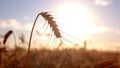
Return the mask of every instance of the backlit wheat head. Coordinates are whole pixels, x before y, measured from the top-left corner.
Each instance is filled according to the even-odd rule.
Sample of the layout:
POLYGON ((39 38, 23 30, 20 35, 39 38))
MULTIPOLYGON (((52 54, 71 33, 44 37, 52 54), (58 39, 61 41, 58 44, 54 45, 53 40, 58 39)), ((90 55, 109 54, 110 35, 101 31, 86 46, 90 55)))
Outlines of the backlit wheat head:
POLYGON ((13 32, 12 30, 9 30, 4 36, 3 44, 5 44, 7 40, 9 37, 13 32))
POLYGON ((10 30, 4 35, 3 39, 4 37, 3 42, 4 46, 5 45, 7 41, 11 34, 13 34, 14 41, 15 47, 16 48, 17 47, 16 42, 16 38, 14 32, 11 30, 10 30))
POLYGON ((57 25, 55 20, 54 22, 52 15, 51 15, 47 12, 43 12, 39 13, 35 19, 31 32, 30 37, 28 49, 28 55, 30 51, 31 42, 32 38, 32 36, 36 22, 39 16, 41 15, 44 19, 48 21, 48 25, 52 28, 52 31, 56 37, 57 38, 61 38, 62 37, 59 29, 58 30, 58 25, 57 25))
POLYGON ((58 25, 56 23, 53 19, 55 19, 49 14, 47 13, 49 12, 43 12, 39 14, 44 18, 44 19, 48 21, 48 23, 52 29, 52 30, 54 33, 54 34, 57 38, 61 38, 61 34, 59 28, 58 30, 58 25))

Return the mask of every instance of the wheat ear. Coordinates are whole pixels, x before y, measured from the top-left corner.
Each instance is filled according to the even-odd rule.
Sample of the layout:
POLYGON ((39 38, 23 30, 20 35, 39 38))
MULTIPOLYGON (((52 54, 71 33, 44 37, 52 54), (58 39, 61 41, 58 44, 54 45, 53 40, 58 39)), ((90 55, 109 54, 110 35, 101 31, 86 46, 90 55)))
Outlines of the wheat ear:
POLYGON ((12 30, 9 30, 4 36, 3 44, 5 45, 7 40, 9 37, 13 32, 12 30))
POLYGON ((56 21, 52 20, 55 18, 51 17, 53 16, 47 13, 49 12, 43 12, 41 13, 40 13, 43 18, 48 21, 48 23, 52 29, 52 30, 54 33, 54 34, 57 38, 61 38, 61 34, 59 29, 58 28, 58 24, 57 26, 56 21))
POLYGON ((59 29, 58 30, 58 25, 56 23, 53 19, 52 15, 48 14, 48 12, 43 12, 39 13, 35 19, 31 32, 29 41, 28 52, 29 55, 31 43, 32 37, 32 36, 36 22, 39 16, 41 15, 44 19, 48 21, 49 26, 51 27, 53 32, 54 32, 54 34, 57 38, 61 38, 62 37, 59 29))
POLYGON ((14 32, 11 30, 9 30, 4 36, 3 44, 5 45, 7 41, 7 40, 10 36, 13 32, 14 41, 15 45, 15 47, 17 47, 16 44, 16 38, 14 32))

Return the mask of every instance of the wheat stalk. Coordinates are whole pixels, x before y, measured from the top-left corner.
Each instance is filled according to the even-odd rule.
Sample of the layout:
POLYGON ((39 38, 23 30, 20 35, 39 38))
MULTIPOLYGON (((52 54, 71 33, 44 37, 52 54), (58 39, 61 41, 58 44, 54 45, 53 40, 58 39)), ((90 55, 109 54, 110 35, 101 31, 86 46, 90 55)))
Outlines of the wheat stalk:
MULTIPOLYGON (((4 40, 3 38, 3 44, 5 45, 7 41, 11 34, 13 34, 15 46, 15 59, 16 57, 16 46, 17 48, 16 43, 16 38, 14 32, 11 30, 10 30, 3 36, 4 40)), ((5 49, 5 47, 1 47, 3 48, 0 48, 0 65, 1 63, 1 59, 2 57, 1 53, 4 51, 1 50, 5 49)))
POLYGON ((41 15, 44 19, 48 21, 49 26, 51 27, 53 32, 54 32, 54 34, 57 38, 61 38, 62 37, 59 29, 58 30, 58 25, 57 25, 55 20, 54 22, 52 15, 48 14, 48 12, 42 12, 40 13, 39 13, 35 19, 31 32, 29 42, 28 50, 28 54, 29 56, 30 48, 31 44, 32 36, 36 22, 39 16, 41 15))
MULTIPOLYGON (((55 20, 54 22, 52 15, 48 14, 48 12, 43 12, 39 13, 35 19, 34 23, 33 24, 33 25, 30 36, 28 50, 27 55, 29 56, 31 43, 32 37, 32 36, 36 22, 39 16, 41 15, 44 19, 48 21, 48 25, 52 28, 52 32, 54 32, 54 34, 56 37, 57 38, 61 38, 62 37, 59 29, 58 30, 58 25, 57 25, 55 20)), ((29 57, 28 58, 28 65, 29 63, 29 57)), ((30 67, 29 65, 28 67, 30 67)))
MULTIPOLYGON (((14 31, 10 30, 3 36, 4 40, 3 38, 3 44, 5 45, 7 41, 7 40, 9 37, 13 32, 14 31)), ((5 47, 1 47, 3 48, 0 48, 0 67, 2 63, 2 58, 1 60, 2 56, 3 49, 5 49, 5 47)))

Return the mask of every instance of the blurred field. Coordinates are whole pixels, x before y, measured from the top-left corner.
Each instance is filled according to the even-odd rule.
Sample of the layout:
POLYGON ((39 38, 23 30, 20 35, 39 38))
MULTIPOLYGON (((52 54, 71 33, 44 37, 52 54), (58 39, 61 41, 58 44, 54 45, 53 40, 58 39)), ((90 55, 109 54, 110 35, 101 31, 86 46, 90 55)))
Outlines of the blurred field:
POLYGON ((52 50, 44 49, 37 50, 35 49, 30 51, 29 57, 27 54, 26 56, 27 50, 23 49, 24 48, 17 47, 15 53, 15 50, 11 50, 5 51, 5 49, 0 51, 2 52, 1 56, 2 60, 1 61, 1 66, 0 68, 29 68, 30 65, 30 68, 120 68, 120 53, 118 52, 108 52, 106 51, 107 52, 92 50, 77 49, 79 50, 73 49, 65 49, 61 50, 57 49, 52 50))
MULTIPOLYGON (((25 36, 22 34, 19 38, 19 40, 22 42, 20 43, 15 42, 17 41, 16 37, 14 33, 14 31, 10 30, 4 35, 2 36, 1 34, 1 38, 3 39, 0 43, 0 68, 120 68, 120 52, 106 51, 88 50, 87 49, 87 41, 84 41, 84 47, 79 49, 72 48, 68 48, 60 49, 60 48, 64 42, 62 41, 65 41, 70 43, 72 42, 61 33, 59 27, 58 29, 58 24, 53 19, 52 15, 48 14, 48 12, 41 12, 41 13, 37 15, 34 22, 30 36, 29 43, 30 44, 26 43, 25 36), (32 36, 36 22, 38 18, 40 15, 46 20, 48 21, 47 25, 49 25, 51 32, 52 30, 52 35, 50 35, 51 39, 53 37, 54 39, 51 45, 55 45, 56 41, 59 40, 60 42, 60 44, 58 44, 58 48, 52 49, 47 49, 43 48, 39 49, 30 49, 31 45, 32 36), (9 48, 9 45, 11 45, 11 44, 7 44, 7 47, 6 45, 7 41, 9 38, 11 34, 13 34, 14 42, 14 48, 9 48), (24 45, 23 48, 17 47, 24 44, 28 45, 28 49, 25 49, 24 45)), ((76 46, 78 46, 77 43, 76 46)), ((42 43, 44 43, 43 41, 42 43)))

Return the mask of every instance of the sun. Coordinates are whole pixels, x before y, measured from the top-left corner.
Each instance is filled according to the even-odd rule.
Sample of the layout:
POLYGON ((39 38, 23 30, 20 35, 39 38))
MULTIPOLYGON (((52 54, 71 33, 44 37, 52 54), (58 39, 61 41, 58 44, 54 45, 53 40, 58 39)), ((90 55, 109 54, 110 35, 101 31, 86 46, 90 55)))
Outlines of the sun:
POLYGON ((88 10, 83 6, 79 3, 63 3, 65 4, 61 4, 61 5, 56 7, 56 11, 57 17, 58 18, 60 19, 58 20, 61 24, 62 22, 62 26, 61 26, 64 31, 69 34, 73 36, 78 36, 90 33, 95 31, 95 28, 93 31, 93 26, 94 22, 93 24, 93 19, 92 15, 91 15, 89 10, 88 10))

